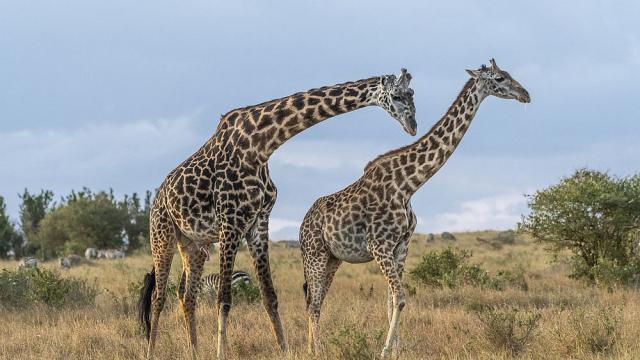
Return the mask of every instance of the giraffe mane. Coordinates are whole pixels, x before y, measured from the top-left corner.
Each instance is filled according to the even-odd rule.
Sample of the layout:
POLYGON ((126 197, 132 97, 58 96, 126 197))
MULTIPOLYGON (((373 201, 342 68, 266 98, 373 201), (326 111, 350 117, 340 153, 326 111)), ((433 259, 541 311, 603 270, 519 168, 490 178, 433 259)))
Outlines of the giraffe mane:
POLYGON ((453 102, 445 113, 436 124, 434 124, 428 132, 417 140, 412 143, 393 150, 389 151, 378 156, 373 160, 367 163, 364 169, 365 174, 367 172, 380 162, 387 158, 388 158, 403 152, 412 146, 416 143, 422 140, 431 133, 433 129, 437 127, 441 122, 445 120, 447 114, 451 112, 457 101, 464 93, 476 83, 476 79, 470 78, 465 84, 458 94, 453 102))
POLYGON ((231 110, 222 116, 223 119, 230 114, 234 112, 242 112, 247 111, 253 109, 266 107, 269 105, 279 103, 284 100, 305 94, 314 92, 319 91, 325 91, 328 89, 336 87, 349 86, 347 85, 363 82, 367 82, 373 80, 377 78, 381 78, 381 75, 355 81, 350 81, 333 85, 318 87, 320 88, 314 88, 304 91, 297 92, 283 97, 266 101, 256 104, 238 108, 231 110))

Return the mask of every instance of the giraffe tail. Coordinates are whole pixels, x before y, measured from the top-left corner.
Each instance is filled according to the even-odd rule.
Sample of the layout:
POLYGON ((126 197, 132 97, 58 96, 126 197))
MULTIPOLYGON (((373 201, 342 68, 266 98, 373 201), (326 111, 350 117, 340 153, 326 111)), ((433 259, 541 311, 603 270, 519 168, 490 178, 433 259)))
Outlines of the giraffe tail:
POLYGON ((306 280, 302 286, 302 288, 304 293, 306 305, 308 308, 310 302, 308 296, 308 285, 306 280))
POLYGON ((149 340, 151 323, 150 321, 151 309, 152 296, 155 286, 155 267, 151 271, 144 276, 143 285, 140 294, 138 305, 138 314, 140 325, 144 329, 147 340, 149 340))

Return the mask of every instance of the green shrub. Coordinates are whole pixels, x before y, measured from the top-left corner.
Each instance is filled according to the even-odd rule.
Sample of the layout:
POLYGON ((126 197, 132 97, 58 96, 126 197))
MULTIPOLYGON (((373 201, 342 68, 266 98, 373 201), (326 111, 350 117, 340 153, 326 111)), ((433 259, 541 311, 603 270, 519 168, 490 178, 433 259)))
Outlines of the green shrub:
POLYGON ((514 287, 524 291, 528 291, 528 285, 524 276, 524 269, 520 268, 512 271, 508 270, 501 270, 494 276, 485 270, 479 264, 468 264, 468 260, 472 255, 470 251, 451 248, 447 248, 442 250, 430 252, 424 255, 422 259, 414 269, 409 272, 410 276, 416 281, 424 285, 442 288, 455 288, 464 285, 492 289, 501 291, 508 287, 514 287))
MULTIPOLYGON (((357 329, 352 325, 346 325, 333 334, 329 339, 330 347, 335 359, 362 360, 367 360, 374 359, 376 355, 370 344, 370 337, 365 333, 357 329)), ((381 332, 374 337, 375 341, 381 339, 384 334, 381 332)))
POLYGON ((541 316, 539 313, 524 311, 514 308, 507 310, 500 310, 489 308, 478 308, 478 314, 479 318, 483 325, 484 337, 491 345, 508 351, 512 356, 516 356, 521 353, 529 341, 533 338, 535 329, 538 327, 541 316))
POLYGON ((410 273, 411 277, 418 282, 428 286, 454 288, 464 284, 479 287, 491 286, 492 280, 488 273, 478 265, 474 264, 470 265, 466 263, 471 256, 471 252, 452 248, 447 248, 440 251, 433 251, 424 255, 421 261, 410 273))
POLYGON ((243 282, 239 282, 234 286, 232 288, 232 298, 235 303, 242 303, 251 304, 259 301, 261 297, 259 288, 250 283, 251 284, 247 284, 243 282))
MULTIPOLYGON (((261 299, 260 289, 252 284, 246 284, 243 282, 239 282, 232 286, 232 298, 234 303, 240 303, 251 304, 257 302, 261 299)), ((207 290, 201 291, 201 297, 206 301, 210 303, 215 303, 217 294, 214 289, 207 290)))
POLYGON ((425 285, 437 287, 455 287, 457 284, 457 276, 463 263, 471 255, 468 251, 449 248, 438 251, 431 251, 424 255, 421 261, 410 273, 411 277, 415 280, 425 285))
POLYGON ((0 274, 0 306, 8 308, 23 308, 38 304, 42 304, 54 307, 60 307, 68 305, 89 305, 94 303, 98 291, 93 287, 88 285, 84 280, 73 278, 63 278, 58 273, 46 269, 32 268, 13 271, 4 269, 0 274))

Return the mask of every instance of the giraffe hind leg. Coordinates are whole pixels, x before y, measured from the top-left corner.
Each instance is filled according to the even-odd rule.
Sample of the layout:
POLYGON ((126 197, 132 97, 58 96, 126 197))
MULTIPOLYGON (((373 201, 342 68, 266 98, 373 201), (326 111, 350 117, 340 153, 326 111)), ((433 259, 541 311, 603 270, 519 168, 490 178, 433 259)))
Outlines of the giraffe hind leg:
POLYGON ((306 296, 308 317, 308 351, 313 354, 317 354, 320 350, 319 325, 321 309, 323 302, 331 284, 334 275, 341 263, 341 261, 330 254, 328 250, 314 253, 312 257, 308 256, 304 257, 304 268, 307 291, 306 296))
POLYGON ((151 246, 154 259, 155 281, 155 288, 153 291, 151 303, 151 320, 147 353, 147 359, 152 357, 157 335, 159 318, 164 306, 166 298, 166 287, 171 269, 171 265, 175 249, 176 237, 174 227, 170 226, 171 231, 151 231, 151 246))
POLYGON ((217 305, 218 321, 218 332, 217 355, 218 359, 225 359, 227 346, 227 326, 228 318, 231 307, 231 286, 232 274, 235 258, 240 241, 240 236, 231 227, 227 226, 223 231, 224 235, 220 242, 220 246, 219 259, 220 265, 218 289, 216 301, 217 305))
POLYGON ((185 326, 189 339, 192 358, 195 358, 197 353, 197 339, 196 316, 197 294, 200 287, 201 278, 203 267, 207 257, 206 253, 200 250, 191 243, 190 246, 179 243, 178 247, 182 258, 184 270, 178 292, 178 296, 183 313, 185 322, 185 326))
POLYGON ((288 348, 278 310, 278 301, 276 292, 273 283, 270 268, 268 252, 268 218, 259 219, 258 230, 255 235, 247 239, 248 248, 252 257, 255 270, 259 281, 263 305, 270 319, 275 337, 281 351, 287 352, 288 348))

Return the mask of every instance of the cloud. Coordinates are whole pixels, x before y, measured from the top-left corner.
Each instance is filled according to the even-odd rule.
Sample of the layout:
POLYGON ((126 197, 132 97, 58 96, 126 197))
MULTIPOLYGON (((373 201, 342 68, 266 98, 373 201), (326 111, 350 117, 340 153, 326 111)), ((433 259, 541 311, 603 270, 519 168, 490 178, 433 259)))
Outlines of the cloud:
POLYGON ((342 168, 362 169, 367 162, 376 156, 376 146, 369 142, 334 141, 322 140, 306 140, 298 141, 294 138, 273 155, 272 160, 275 164, 326 171, 342 168))
POLYGON ((24 130, 0 133, 0 190, 7 199, 9 213, 15 216, 17 212, 17 199, 16 194, 26 188, 36 191, 42 188, 53 190, 57 195, 86 186, 101 189, 113 188, 118 191, 141 191, 157 187, 167 172, 192 152, 197 144, 204 142, 205 137, 197 132, 195 122, 190 116, 171 118, 145 119, 127 123, 88 124, 80 128, 71 130, 24 130))
POLYGON ((521 215, 525 209, 525 199, 522 194, 510 193, 480 199, 464 201, 459 204, 455 210, 439 214, 428 221, 421 217, 418 220, 418 227, 430 232, 455 231, 464 231, 484 229, 502 229, 513 228, 516 223, 520 220, 521 215))
POLYGON ((299 227, 300 223, 300 222, 292 220, 285 219, 279 218, 274 218, 272 217, 269 221, 269 226, 270 232, 277 232, 285 228, 290 227, 299 227))

